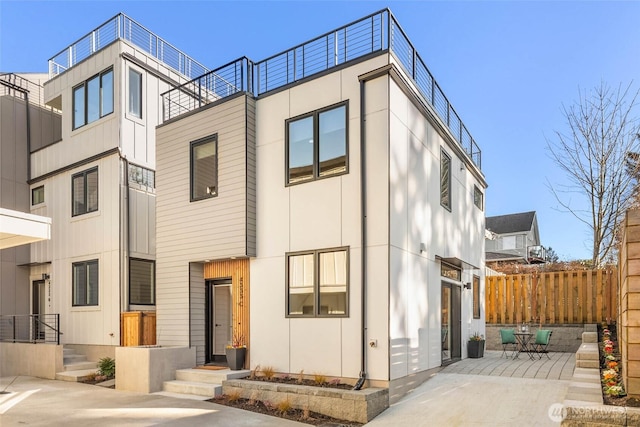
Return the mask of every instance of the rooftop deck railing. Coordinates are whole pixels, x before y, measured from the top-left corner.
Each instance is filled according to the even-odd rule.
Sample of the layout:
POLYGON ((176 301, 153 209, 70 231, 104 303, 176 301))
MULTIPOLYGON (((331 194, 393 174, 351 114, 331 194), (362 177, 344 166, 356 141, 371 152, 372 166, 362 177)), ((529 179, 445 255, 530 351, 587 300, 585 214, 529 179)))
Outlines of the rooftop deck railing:
POLYGON ((8 95, 27 101, 32 104, 57 112, 60 112, 56 109, 45 105, 44 100, 44 91, 42 86, 34 82, 13 73, 4 73, 0 75, 0 96, 8 95))
POLYGON ((201 64, 124 14, 120 13, 104 23, 63 50, 49 59, 49 77, 52 78, 68 69, 118 39, 126 40, 180 73, 190 78, 207 73, 208 69, 201 64))
POLYGON ((449 130, 458 143, 474 164, 481 168, 481 150, 410 41, 390 11, 384 9, 280 53, 255 63, 244 58, 201 76, 186 84, 162 94, 164 107, 164 119, 168 120, 239 91, 246 91, 258 96, 373 53, 389 50, 412 79, 420 92, 449 130), (246 72, 241 82, 235 79, 238 69, 246 72), (229 77, 227 67, 233 68, 233 78, 229 77), (211 82, 225 83, 214 89, 211 82))

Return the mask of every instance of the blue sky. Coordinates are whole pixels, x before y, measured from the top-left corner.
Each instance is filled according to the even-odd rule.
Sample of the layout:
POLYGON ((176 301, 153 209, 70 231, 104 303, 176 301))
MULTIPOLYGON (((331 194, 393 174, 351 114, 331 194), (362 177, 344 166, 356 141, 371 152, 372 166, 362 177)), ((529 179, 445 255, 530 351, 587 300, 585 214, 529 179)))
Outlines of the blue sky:
MULTIPOLYGON (((562 211, 545 184, 561 185, 566 179, 550 159, 546 147, 555 130, 566 130, 561 104, 569 105, 577 99, 579 89, 591 89, 603 81, 614 86, 631 83, 640 74, 640 2, 450 1, 397 1, 381 2, 293 1, 234 2, 212 1, 189 2, 151 1, 0 1, 0 72, 46 71, 48 59, 117 13, 123 12, 208 67, 215 68, 244 55, 254 60, 260 60, 388 6, 392 11, 482 150, 483 170, 489 184, 486 194, 486 215, 490 216, 533 210, 537 211, 543 245, 552 247, 565 259, 588 258, 590 237, 586 228, 570 214, 562 211)), ((572 204, 580 206, 580 198, 574 195, 572 204)))

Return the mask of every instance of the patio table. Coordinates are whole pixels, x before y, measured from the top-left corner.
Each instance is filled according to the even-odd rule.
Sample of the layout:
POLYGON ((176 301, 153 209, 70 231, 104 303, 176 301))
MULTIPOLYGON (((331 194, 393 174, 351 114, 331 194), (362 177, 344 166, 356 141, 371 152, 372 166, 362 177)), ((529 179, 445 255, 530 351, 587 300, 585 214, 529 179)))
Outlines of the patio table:
POLYGON ((534 334, 530 332, 526 331, 524 332, 520 331, 516 331, 514 334, 516 338, 518 350, 513 359, 517 359, 521 352, 526 352, 530 359, 534 361, 534 356, 532 351, 530 347, 529 348, 529 343, 534 334))

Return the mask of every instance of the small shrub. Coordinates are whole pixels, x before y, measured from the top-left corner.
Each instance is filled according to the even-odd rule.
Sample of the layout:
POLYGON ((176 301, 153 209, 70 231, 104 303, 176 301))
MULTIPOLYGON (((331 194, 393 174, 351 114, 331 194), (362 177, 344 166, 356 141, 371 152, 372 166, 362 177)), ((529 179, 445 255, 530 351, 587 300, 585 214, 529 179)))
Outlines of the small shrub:
POLYGON ((339 378, 335 378, 328 383, 333 386, 338 386, 340 384, 340 380, 339 378))
POLYGON ((86 380, 91 381, 95 381, 97 376, 98 376, 98 372, 94 372, 87 375, 86 380))
POLYGON ((267 366, 261 370, 262 373, 267 380, 271 380, 275 375, 275 371, 273 367, 267 366))
POLYGON ((292 405, 288 399, 281 401, 276 405, 276 409, 282 414, 286 414, 292 409, 292 405))
POLYGON ((288 374, 283 374, 281 377, 282 379, 287 381, 291 379, 291 376, 287 373, 288 374))
POLYGON ((109 357, 105 357, 100 359, 98 363, 98 367, 100 375, 105 376, 109 378, 115 376, 116 369, 115 364, 115 360, 109 357))
POLYGON ((303 409, 302 419, 303 418, 305 420, 309 419, 310 415, 310 411, 307 405, 303 409))
POLYGON ((230 402, 234 402, 238 401, 241 397, 241 396, 240 392, 236 391, 233 392, 228 394, 228 399, 230 402))
POLYGON ((314 374, 314 381, 316 385, 322 385, 326 383, 327 381, 327 379, 325 375, 319 374, 314 374))
POLYGON ((257 400, 258 394, 258 392, 257 391, 253 391, 251 395, 249 401, 248 399, 248 404, 254 406, 258 403, 258 398, 257 400))
POLYGON ((298 375, 298 383, 302 384, 304 381, 304 370, 301 370, 298 375))

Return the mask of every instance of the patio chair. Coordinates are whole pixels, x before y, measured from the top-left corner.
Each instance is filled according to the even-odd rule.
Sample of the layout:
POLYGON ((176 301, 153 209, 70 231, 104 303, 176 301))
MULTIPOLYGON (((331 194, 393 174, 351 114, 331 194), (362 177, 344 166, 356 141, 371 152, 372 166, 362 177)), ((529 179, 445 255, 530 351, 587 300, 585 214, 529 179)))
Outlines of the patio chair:
POLYGON ((548 359, 550 359, 547 348, 549 344, 552 333, 552 330, 539 330, 536 332, 535 341, 531 345, 531 347, 536 354, 538 354, 540 360, 542 358, 542 354, 546 355, 548 359))
POLYGON ((508 346, 512 346, 512 350, 511 357, 513 357, 513 354, 517 351, 516 336, 515 338, 514 330, 510 329, 500 329, 501 342, 503 346, 503 352, 501 356, 510 357, 506 353, 508 346))

